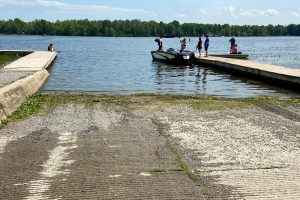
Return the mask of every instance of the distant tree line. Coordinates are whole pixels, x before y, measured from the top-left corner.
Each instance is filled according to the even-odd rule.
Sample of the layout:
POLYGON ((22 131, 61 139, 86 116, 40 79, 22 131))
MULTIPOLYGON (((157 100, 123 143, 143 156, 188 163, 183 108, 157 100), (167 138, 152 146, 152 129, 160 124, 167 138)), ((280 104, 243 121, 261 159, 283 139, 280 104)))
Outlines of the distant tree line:
POLYGON ((37 35, 50 35, 73 36, 125 36, 129 37, 166 36, 196 36, 208 33, 215 36, 233 36, 231 35, 240 36, 300 36, 300 24, 291 24, 286 26, 280 25, 268 25, 264 26, 254 25, 235 25, 223 24, 225 25, 217 24, 208 24, 186 23, 181 24, 177 21, 175 21, 168 23, 152 21, 128 20, 116 20, 112 21, 108 20, 69 20, 50 22, 42 19, 29 22, 25 22, 17 18, 16 19, 6 20, 0 20, 0 34, 14 34, 37 35))

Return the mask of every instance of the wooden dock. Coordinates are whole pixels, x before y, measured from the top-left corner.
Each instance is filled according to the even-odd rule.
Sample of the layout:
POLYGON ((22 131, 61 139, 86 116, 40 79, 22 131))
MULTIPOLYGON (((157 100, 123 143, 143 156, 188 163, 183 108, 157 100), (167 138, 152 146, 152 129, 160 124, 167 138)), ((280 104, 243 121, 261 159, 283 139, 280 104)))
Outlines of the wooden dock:
POLYGON ((300 90, 300 70, 286 67, 260 63, 252 61, 226 58, 217 57, 211 56, 207 56, 209 57, 204 57, 198 58, 194 61, 198 64, 203 64, 208 65, 222 69, 228 71, 236 73, 241 73, 245 75, 249 75, 253 77, 263 81, 272 82, 278 85, 279 83, 283 87, 294 88, 292 89, 300 90))
POLYGON ((38 71, 46 69, 55 59, 56 57, 56 52, 38 51, 31 53, 26 56, 23 57, 4 67, 3 70, 8 71, 38 71))

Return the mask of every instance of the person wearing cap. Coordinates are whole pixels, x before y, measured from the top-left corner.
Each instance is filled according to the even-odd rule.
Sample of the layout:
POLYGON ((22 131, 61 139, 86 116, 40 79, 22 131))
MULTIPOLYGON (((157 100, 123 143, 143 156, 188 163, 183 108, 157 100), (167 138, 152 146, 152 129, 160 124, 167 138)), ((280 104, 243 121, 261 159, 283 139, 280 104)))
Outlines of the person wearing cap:
POLYGON ((234 35, 229 41, 231 44, 230 50, 230 54, 232 54, 232 50, 235 46, 236 42, 235 37, 234 35))
POLYGON ((205 36, 206 38, 204 44, 206 55, 206 57, 208 57, 208 53, 209 41, 209 37, 207 33, 205 36))

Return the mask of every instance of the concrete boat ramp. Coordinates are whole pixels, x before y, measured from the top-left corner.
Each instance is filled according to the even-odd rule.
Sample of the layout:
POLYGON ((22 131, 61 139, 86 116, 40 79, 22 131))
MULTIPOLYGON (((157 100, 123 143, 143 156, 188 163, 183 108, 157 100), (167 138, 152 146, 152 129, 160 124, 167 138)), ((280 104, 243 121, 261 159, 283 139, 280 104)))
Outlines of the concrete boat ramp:
POLYGON ((198 64, 203 64, 208 65, 222 69, 227 71, 249 75, 253 77, 262 81, 266 81, 272 84, 280 84, 281 87, 286 87, 289 89, 293 89, 300 90, 300 70, 296 69, 279 66, 269 64, 265 64, 247 60, 234 59, 211 56, 207 56, 209 57, 204 57, 198 58, 194 61, 198 64))
POLYGON ((31 51, 1 51, 2 54, 8 53, 12 53, 22 55, 27 55, 9 64, 0 70, 0 120, 4 119, 17 109, 26 99, 28 96, 32 95, 38 91, 45 81, 49 75, 47 69, 52 63, 56 57, 56 52, 50 52, 38 51, 31 53, 31 51))

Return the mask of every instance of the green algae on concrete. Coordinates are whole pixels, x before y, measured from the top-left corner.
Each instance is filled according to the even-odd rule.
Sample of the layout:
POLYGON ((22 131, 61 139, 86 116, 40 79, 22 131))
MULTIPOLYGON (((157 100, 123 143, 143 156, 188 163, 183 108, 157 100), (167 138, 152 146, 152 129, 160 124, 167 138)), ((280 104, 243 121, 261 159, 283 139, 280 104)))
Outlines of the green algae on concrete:
POLYGON ((27 99, 20 108, 5 120, 1 122, 0 128, 4 128, 8 123, 18 121, 26 118, 32 115, 40 113, 40 111, 48 112, 54 107, 58 105, 75 104, 81 104, 85 106, 92 106, 99 103, 105 106, 118 106, 127 107, 133 109, 136 107, 143 107, 146 109, 152 105, 156 106, 157 105, 186 105, 200 111, 212 111, 236 109, 236 110, 245 108, 254 107, 263 109, 266 107, 269 109, 268 105, 274 103, 280 104, 283 107, 294 105, 300 105, 300 99, 295 99, 271 97, 264 97, 241 99, 226 98, 210 96, 199 96, 191 95, 193 96, 161 94, 146 94, 124 95, 91 94, 71 94, 67 93, 61 94, 41 94, 33 96, 27 99))

